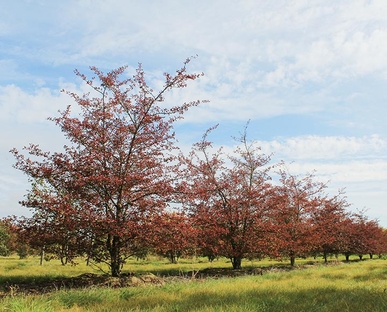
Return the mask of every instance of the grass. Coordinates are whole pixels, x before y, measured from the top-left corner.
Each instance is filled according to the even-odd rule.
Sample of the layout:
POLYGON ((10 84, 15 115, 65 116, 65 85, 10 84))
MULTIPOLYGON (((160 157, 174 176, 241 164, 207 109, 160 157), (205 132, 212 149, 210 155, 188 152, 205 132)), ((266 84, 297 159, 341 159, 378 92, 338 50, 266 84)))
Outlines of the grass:
MULTIPOLYGON (((275 271, 256 276, 200 280, 188 280, 167 283, 163 286, 145 286, 116 289, 110 288, 93 288, 85 290, 62 290, 39 296, 24 296, 4 297, 0 303, 0 311, 131 311, 297 311, 387 311, 387 261, 378 259, 327 266, 322 264, 301 270, 275 271)), ((90 272, 90 268, 81 264, 76 267, 62 267, 58 262, 52 261, 39 268, 36 259, 19 260, 2 258, 0 262, 1 284, 6 280, 18 279, 24 274, 26 280, 40 276, 72 276, 90 272)), ((204 261, 186 260, 177 265, 169 265, 163 260, 151 259, 146 261, 132 261, 128 266, 128 271, 169 274, 201 269, 211 266, 216 267, 229 267, 230 263, 220 260, 211 264, 204 261)), ((265 261, 259 262, 244 262, 245 266, 270 266, 275 262, 265 261)))

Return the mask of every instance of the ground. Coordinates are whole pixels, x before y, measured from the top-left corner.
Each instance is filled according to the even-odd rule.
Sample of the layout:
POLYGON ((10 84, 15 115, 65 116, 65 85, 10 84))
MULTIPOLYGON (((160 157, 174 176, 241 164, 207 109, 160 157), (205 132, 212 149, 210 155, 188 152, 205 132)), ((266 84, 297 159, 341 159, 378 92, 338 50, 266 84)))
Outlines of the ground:
MULTIPOLYGON (((262 268, 251 268, 236 270, 229 268, 212 268, 196 271, 192 271, 173 276, 157 276, 151 273, 139 275, 132 273, 125 273, 118 277, 113 277, 106 275, 87 273, 71 278, 62 278, 34 284, 30 283, 9 284, 2 287, 0 291, 0 297, 8 295, 25 294, 25 295, 40 294, 46 293, 61 289, 75 289, 97 287, 110 287, 114 288, 125 287, 135 287, 148 284, 157 285, 163 285, 168 282, 186 280, 216 278, 229 278, 247 275, 262 275, 267 272, 282 271, 293 269, 289 266, 273 266, 262 268)), ((308 267, 308 265, 295 267, 301 269, 308 267)))

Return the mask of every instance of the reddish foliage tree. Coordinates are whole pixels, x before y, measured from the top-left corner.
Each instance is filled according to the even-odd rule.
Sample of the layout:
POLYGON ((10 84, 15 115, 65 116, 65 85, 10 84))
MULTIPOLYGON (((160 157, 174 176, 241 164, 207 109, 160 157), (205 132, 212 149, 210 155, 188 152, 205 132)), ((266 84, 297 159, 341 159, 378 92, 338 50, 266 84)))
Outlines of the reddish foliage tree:
POLYGON ((356 253, 356 251, 355 250, 357 246, 355 246, 356 242, 356 229, 354 225, 354 223, 350 216, 348 216, 348 217, 341 221, 340 224, 340 229, 338 235, 338 241, 339 253, 341 253, 345 255, 347 261, 349 261, 349 258, 351 254, 356 253))
POLYGON ((345 209, 349 206, 346 200, 343 196, 343 191, 340 191, 339 194, 331 198, 321 198, 312 212, 313 224, 312 232, 313 231, 314 242, 313 253, 316 254, 322 253, 325 262, 328 262, 328 254, 337 254, 339 251, 340 241, 341 222, 346 219, 348 215, 345 209))
POLYGON ((387 230, 383 228, 381 228, 382 232, 382 237, 380 237, 379 243, 379 247, 378 249, 380 250, 378 254, 378 257, 381 258, 382 256, 382 254, 387 254, 387 230))
POLYGON ((349 261, 349 257, 352 255, 358 255, 362 259, 363 254, 367 254, 366 239, 366 233, 362 230, 364 230, 361 214, 349 214, 348 217, 343 220, 340 225, 339 242, 340 249, 340 253, 344 254, 346 258, 346 261, 349 261))
POLYGON ((311 252, 315 243, 317 232, 313 230, 313 215, 321 203, 325 198, 323 191, 326 187, 324 183, 315 182, 311 173, 302 178, 290 174, 285 170, 279 170, 280 178, 280 185, 273 187, 274 192, 272 205, 271 216, 276 229, 276 249, 273 256, 286 256, 290 258, 290 262, 293 267, 295 263, 296 256, 304 256, 311 252))
POLYGON ((34 207, 35 209, 31 217, 15 219, 14 222, 18 231, 18 236, 21 241, 28 243, 29 246, 40 252, 43 260, 45 252, 55 254, 61 261, 64 266, 75 257, 83 253, 84 247, 84 241, 81 233, 82 229, 77 227, 78 223, 73 206, 69 197, 45 183, 42 179, 33 181, 32 187, 25 200, 21 201, 22 205, 28 207, 34 207))
POLYGON ((369 220, 364 211, 360 211, 357 213, 353 214, 351 219, 352 223, 352 227, 349 231, 349 238, 347 254, 354 254, 358 255, 361 260, 364 254, 369 254, 372 260, 373 254, 379 254, 385 251, 385 243, 383 235, 383 230, 379 226, 377 220, 369 220))
POLYGON ((381 228, 376 220, 369 220, 364 223, 365 239, 365 243, 367 251, 371 260, 374 255, 380 255, 387 252, 387 241, 384 232, 383 228, 381 228))
POLYGON ((6 236, 5 235, 5 240, 3 243, 10 254, 13 253, 17 253, 21 259, 26 258, 28 255, 33 254, 33 249, 28 245, 28 241, 23 238, 20 234, 20 229, 16 220, 17 218, 14 216, 10 216, 5 218, 1 219, 0 224, 5 232, 6 236))
POLYGON ((149 237, 151 241, 149 245, 153 246, 153 250, 158 254, 168 258, 171 263, 177 263, 178 259, 183 256, 191 255, 195 254, 197 234, 189 218, 184 213, 178 212, 166 212, 152 220, 154 224, 152 233, 149 237))
MULTIPOLYGON (((172 107, 161 106, 167 90, 186 87, 188 80, 196 80, 202 74, 187 74, 186 68, 189 58, 175 75, 165 74, 165 83, 161 90, 155 93, 146 82, 144 72, 140 64, 133 78, 121 78, 127 68, 121 67, 106 74, 94 67, 90 67, 96 77, 89 79, 83 74, 76 72, 92 89, 94 97, 88 94, 82 96, 68 92, 82 110, 79 116, 71 117, 71 105, 56 118, 51 118, 61 129, 72 145, 64 147, 64 152, 51 153, 42 151, 37 145, 31 145, 24 149, 32 156, 26 157, 14 148, 12 152, 17 160, 15 167, 30 176, 34 180, 41 179, 54 190, 68 205, 63 209, 63 213, 72 215, 71 222, 65 226, 75 226, 83 231, 83 235, 91 241, 93 247, 91 256, 95 261, 108 263, 112 276, 119 276, 125 259, 132 254, 131 249, 136 239, 143 234, 143 225, 147 219, 163 210, 167 205, 174 191, 176 162, 173 154, 175 139, 171 126, 191 107, 197 105, 199 101, 191 102, 172 107)), ((41 203, 33 203, 27 202, 27 206, 39 211, 41 203)))
POLYGON ((265 215, 267 207, 266 203, 268 190, 270 189, 268 172, 271 168, 267 164, 271 158, 260 153, 258 148, 247 142, 246 131, 239 140, 240 146, 236 150, 234 156, 226 157, 221 149, 210 155, 211 143, 207 141, 208 133, 214 129, 209 129, 203 137, 202 141, 196 144, 188 157, 181 157, 183 162, 186 166, 186 176, 187 182, 183 201, 185 205, 192 214, 195 225, 199 231, 200 246, 204 251, 227 257, 231 260, 234 269, 240 269, 243 257, 256 252, 262 252, 264 239, 264 233, 267 229, 265 215), (225 162, 229 160, 230 166, 225 162))

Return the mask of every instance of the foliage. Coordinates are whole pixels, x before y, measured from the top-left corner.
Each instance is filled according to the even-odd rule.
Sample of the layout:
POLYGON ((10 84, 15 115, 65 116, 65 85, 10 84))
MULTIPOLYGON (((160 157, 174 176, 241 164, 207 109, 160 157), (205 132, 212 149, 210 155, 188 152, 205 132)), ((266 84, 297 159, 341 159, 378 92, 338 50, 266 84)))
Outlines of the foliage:
POLYGON ((171 107, 161 106, 167 91, 186 87, 188 81, 198 79, 202 74, 186 74, 187 59, 182 68, 176 71, 176 75, 164 74, 165 82, 160 91, 156 92, 147 84, 144 72, 140 64, 133 78, 121 78, 125 73, 126 67, 121 67, 106 74, 95 67, 90 67, 95 76, 90 79, 76 70, 77 75, 91 88, 93 94, 85 94, 81 96, 71 92, 67 92, 82 110, 79 116, 71 117, 71 106, 61 112, 61 117, 51 118, 60 128, 71 144, 64 147, 64 152, 51 153, 42 151, 38 145, 31 144, 24 149, 30 156, 25 156, 16 149, 11 150, 17 160, 15 167, 28 175, 35 184, 22 205, 34 209, 33 217, 24 221, 28 226, 21 225, 36 234, 45 245, 52 245, 53 241, 58 242, 62 252, 72 251, 72 253, 87 252, 95 262, 108 264, 112 275, 119 276, 126 258, 136 252, 136 248, 151 224, 147 220, 163 211, 172 197, 174 190, 176 164, 173 152, 175 148, 175 137, 172 126, 191 107, 199 104, 199 100, 171 107))
POLYGON ((155 225, 153 228, 152 234, 148 233, 150 240, 149 245, 153 246, 153 250, 158 254, 168 258, 171 263, 177 263, 180 257, 185 256, 193 255, 197 246, 196 239, 197 235, 195 229, 192 225, 189 218, 184 213, 174 212, 166 212, 161 215, 156 217, 153 221, 155 225))
POLYGON ((333 198, 328 198, 324 191, 327 186, 323 183, 314 181, 313 174, 308 174, 303 177, 294 176, 284 169, 280 169, 279 172, 280 177, 278 186, 273 187, 273 193, 271 215, 271 219, 275 225, 276 241, 276 248, 273 250, 275 255, 289 257, 292 266, 294 265, 296 256, 305 256, 314 251, 325 253, 339 251, 333 248, 338 222, 345 217, 344 210, 346 202, 340 198, 340 194, 333 198))
POLYGON ((248 142, 246 136, 246 128, 243 135, 237 141, 242 145, 236 149, 234 156, 226 157, 221 149, 210 155, 211 142, 207 141, 207 136, 212 129, 209 129, 203 137, 201 142, 197 143, 188 157, 180 156, 186 167, 184 177, 186 182, 182 200, 186 208, 190 211, 193 222, 199 233, 199 244, 204 254, 211 256, 221 255, 227 257, 231 260, 234 269, 240 269, 242 259, 249 254, 261 252, 266 241, 267 225, 265 218, 267 207, 266 203, 270 189, 268 173, 271 167, 267 165, 270 160, 269 156, 259 153, 259 148, 248 142), (225 165, 227 160, 231 162, 230 166, 225 165))
POLYGON ((0 223, 0 256, 7 256, 9 253, 9 249, 7 245, 10 235, 8 230, 4 224, 2 223, 0 223))
POLYGON ((319 202, 319 208, 312 212, 313 223, 314 243, 313 251, 317 254, 322 253, 326 263, 327 261, 328 254, 337 254, 341 252, 342 243, 341 239, 342 229, 342 224, 349 218, 349 214, 346 210, 348 204, 342 196, 344 192, 340 191, 338 195, 331 198, 325 198, 319 202))

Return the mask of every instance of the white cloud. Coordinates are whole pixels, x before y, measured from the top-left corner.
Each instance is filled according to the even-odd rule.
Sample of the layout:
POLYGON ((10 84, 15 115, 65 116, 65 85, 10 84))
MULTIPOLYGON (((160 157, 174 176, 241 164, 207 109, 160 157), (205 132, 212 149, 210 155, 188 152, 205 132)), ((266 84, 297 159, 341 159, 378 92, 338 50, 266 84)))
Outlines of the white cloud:
POLYGON ((387 179, 387 161, 356 161, 350 160, 346 162, 333 162, 333 161, 321 163, 322 162, 314 162, 311 160, 302 163, 296 162, 288 165, 295 174, 302 174, 315 172, 315 175, 321 179, 333 181, 336 184, 340 184, 344 186, 355 183, 381 182, 385 183, 387 179))
POLYGON ((48 88, 37 89, 33 94, 26 93, 23 89, 15 85, 8 85, 4 87, 0 87, 0 118, 3 120, 16 120, 20 122, 43 122, 50 116, 56 115, 58 110, 67 107, 63 105, 65 100, 59 93, 55 94, 48 88))
POLYGON ((296 137, 281 140, 265 141, 258 141, 258 145, 262 146, 262 151, 266 153, 274 152, 273 162, 284 160, 289 170, 293 174, 302 176, 308 173, 313 173, 316 180, 328 184, 327 192, 331 195, 337 194, 338 190, 344 189, 348 201, 351 205, 350 210, 368 208, 366 214, 372 219, 378 219, 384 227, 387 223, 387 215, 385 208, 387 185, 387 140, 376 135, 357 138, 337 136, 325 137, 312 136, 296 137))
POLYGON ((266 153, 274 152, 277 158, 281 157, 292 160, 301 161, 306 159, 325 160, 339 160, 374 157, 377 158, 377 157, 384 158, 387 151, 387 140, 376 135, 358 138, 356 137, 350 137, 334 136, 324 137, 307 135, 309 136, 297 137, 293 137, 281 140, 265 141, 258 141, 258 143, 266 153))
POLYGON ((387 215, 385 211, 386 192, 387 188, 387 160, 386 156, 387 146, 387 140, 376 135, 364 137, 320 137, 316 136, 294 137, 282 140, 264 141, 258 141, 258 145, 262 146, 262 151, 266 153, 274 152, 273 162, 283 159, 292 174, 303 176, 307 173, 313 173, 316 180, 328 184, 328 194, 335 195, 340 188, 345 190, 347 199, 351 205, 351 210, 369 208, 367 214, 371 219, 378 218, 385 227, 387 223, 387 215))
POLYGON ((70 96, 60 90, 65 90, 70 92, 74 92, 80 95, 93 91, 86 83, 82 82, 78 85, 63 79, 59 79, 57 87, 53 89, 46 87, 36 87, 30 92, 26 91, 22 86, 18 86, 14 84, 4 86, 0 86, 0 120, 7 121, 11 121, 21 123, 46 123, 48 117, 54 117, 59 115, 58 111, 62 111, 66 109, 68 105, 72 105, 72 111, 75 113, 79 112, 79 108, 70 96))
MULTIPOLYGON (((216 1, 209 3, 205 1, 190 3, 167 2, 162 4, 157 2, 137 3, 122 1, 103 2, 75 1, 63 8, 56 24, 50 31, 49 40, 41 40, 42 53, 35 56, 56 64, 94 64, 97 57, 99 64, 117 66, 132 60, 132 53, 146 64, 142 57, 157 58, 159 53, 170 61, 174 58, 199 53, 208 84, 213 91, 204 97, 211 100, 212 106, 218 115, 216 104, 226 111, 234 104, 223 99, 242 98, 239 104, 244 119, 251 109, 254 116, 273 116, 273 110, 279 113, 305 111, 305 104, 301 101, 279 108, 278 103, 284 102, 280 95, 267 93, 266 88, 282 87, 286 90, 305 87, 308 82, 318 83, 321 90, 333 83, 358 76, 387 72, 387 62, 384 56, 387 51, 387 24, 384 18, 386 9, 382 1, 342 1, 333 5, 324 1, 282 1, 272 3, 252 1, 242 1, 237 5, 230 1, 216 1), (257 101, 265 101, 266 110, 257 109, 257 101), (173 48, 173 57, 167 54, 173 48)), ((38 6, 48 14, 57 11, 46 2, 46 6, 38 6)), ((321 91, 312 93, 312 97, 321 99, 320 103, 324 102, 321 91)), ((164 67, 161 60, 158 67, 164 67)), ((233 115, 227 112, 226 118, 233 115)))

